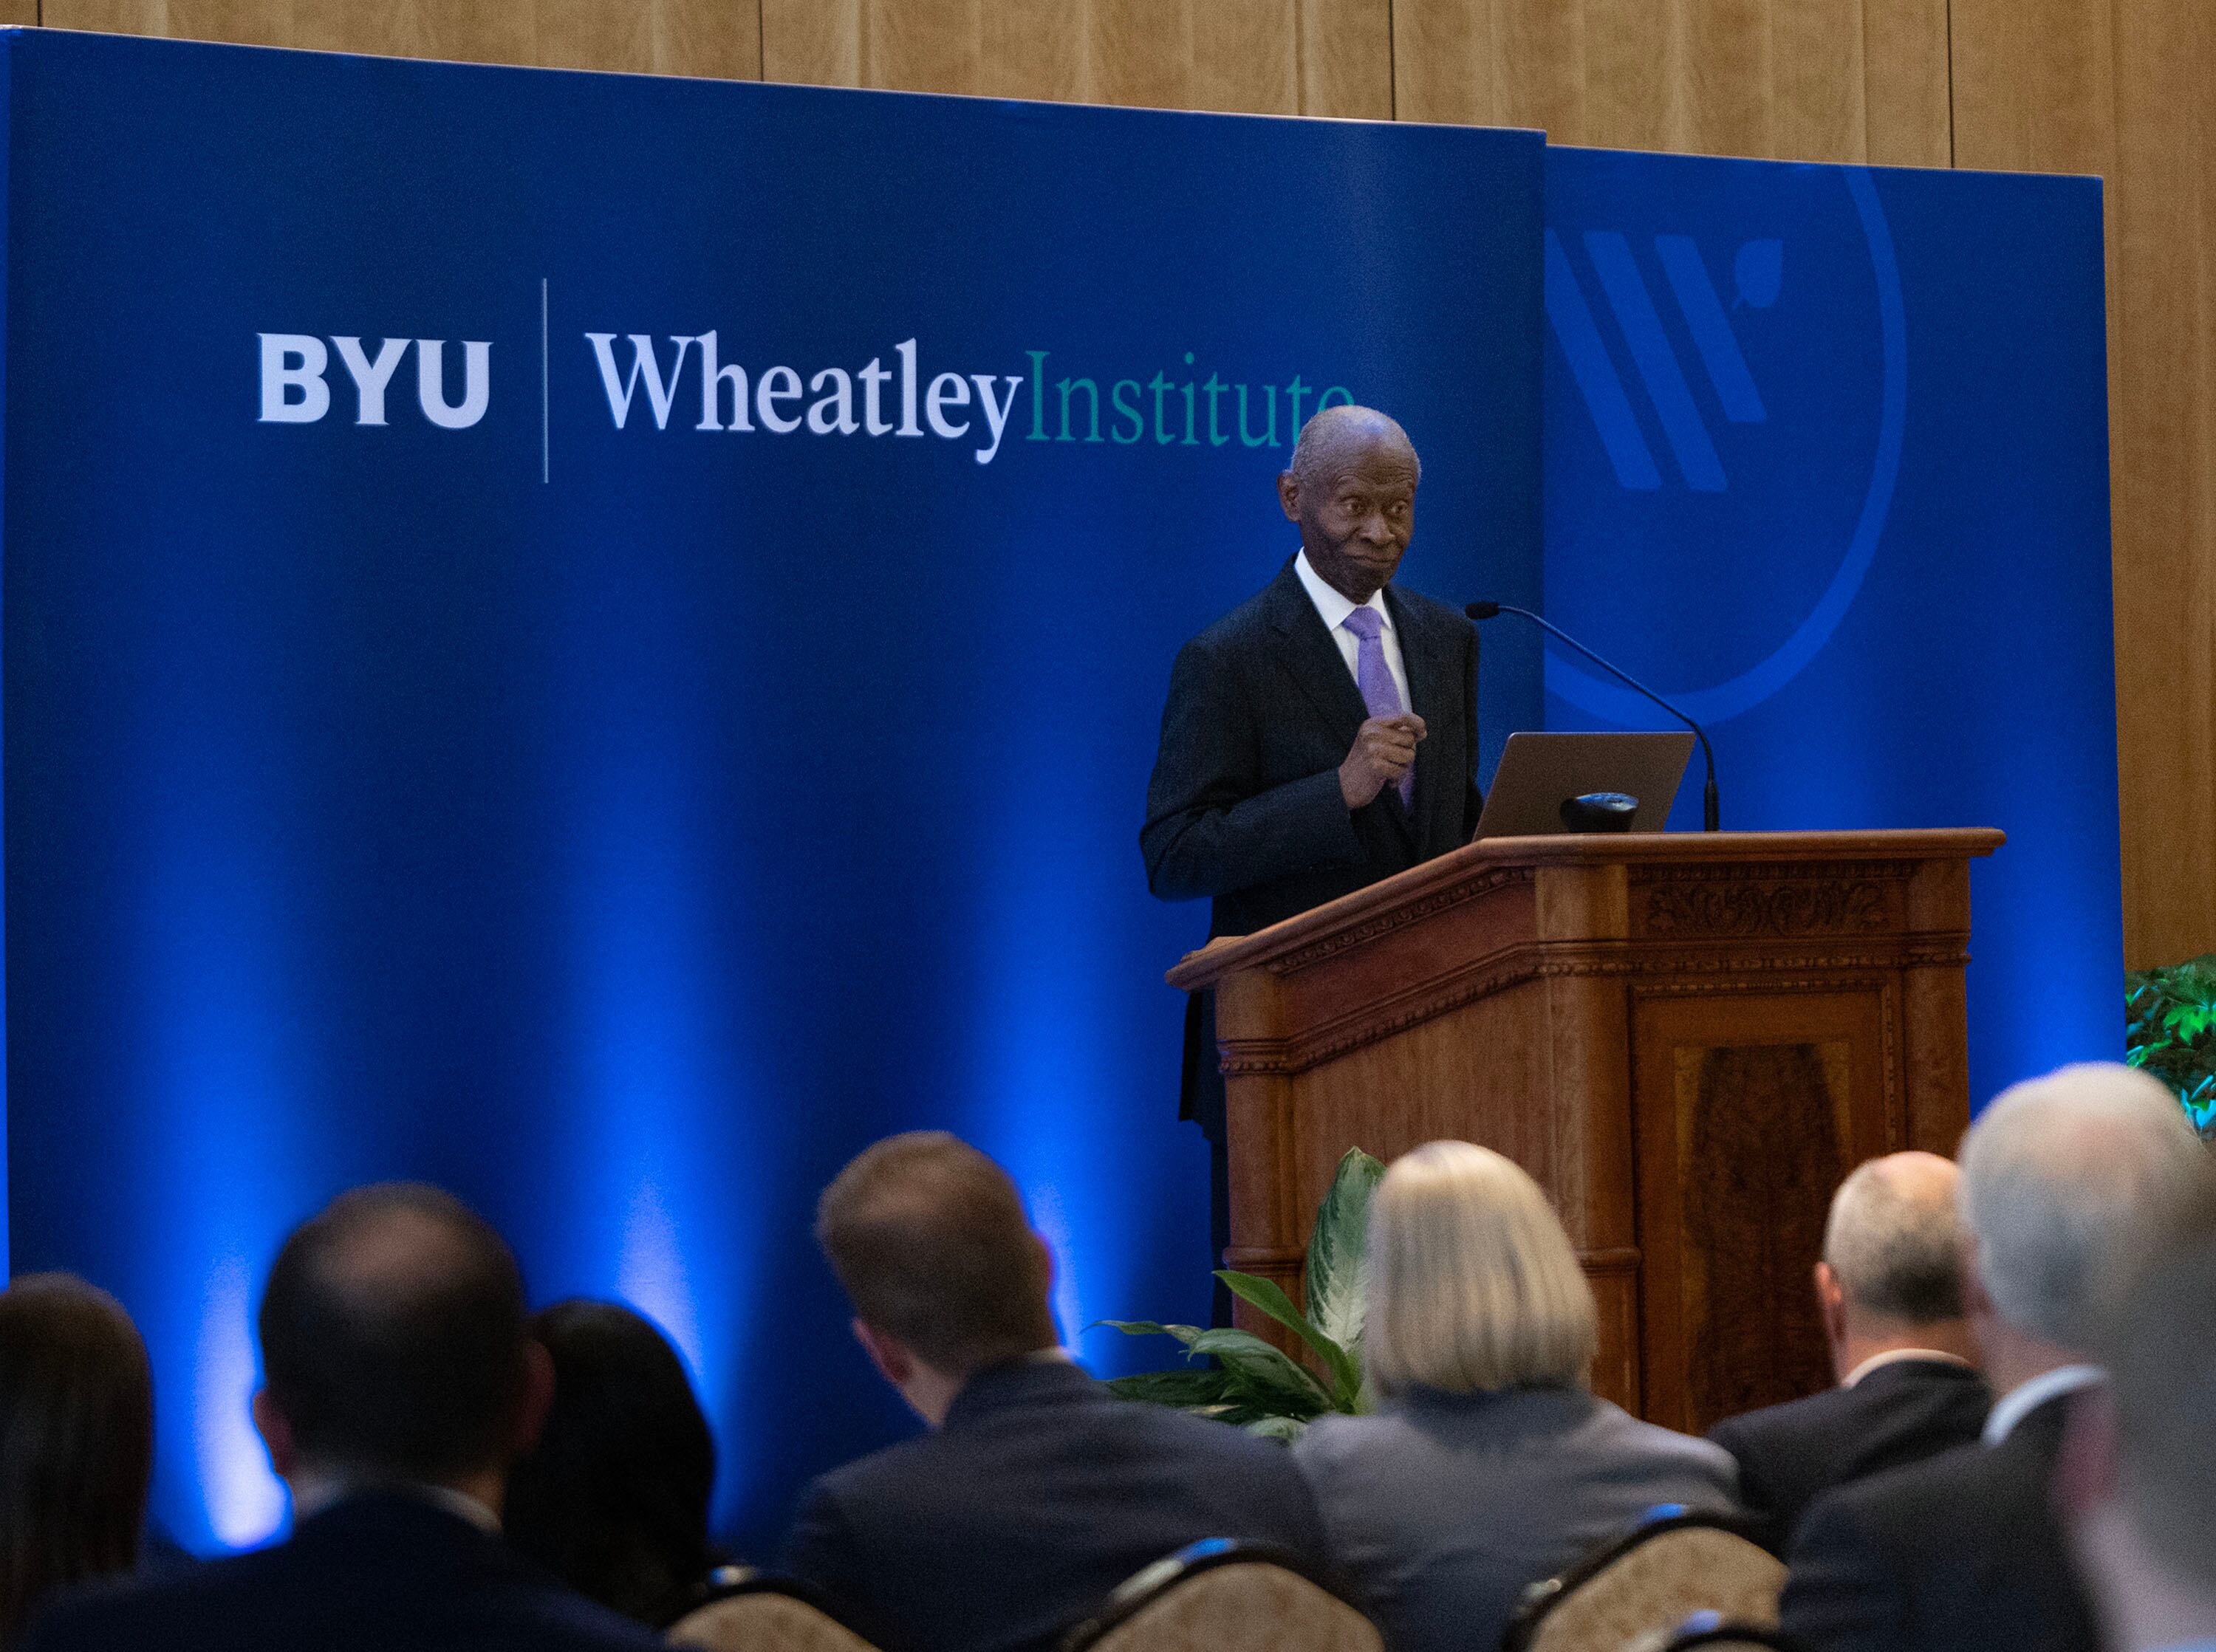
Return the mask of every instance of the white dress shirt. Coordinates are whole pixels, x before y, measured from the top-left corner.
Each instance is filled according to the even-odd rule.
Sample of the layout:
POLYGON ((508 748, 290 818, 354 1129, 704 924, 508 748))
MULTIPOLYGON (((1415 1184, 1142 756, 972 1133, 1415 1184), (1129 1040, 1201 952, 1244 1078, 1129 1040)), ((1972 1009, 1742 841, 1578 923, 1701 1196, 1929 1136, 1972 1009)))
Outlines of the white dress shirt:
POLYGON ((1840 1387, 1852 1388, 1871 1372, 1894 1363, 1911 1360, 1950 1364, 1964 1369, 1973 1369, 1970 1361, 1954 1354, 1940 1350, 1905 1348, 1890 1350, 1872 1356, 1850 1371, 1841 1381, 1840 1387))
POLYGON ((2107 1374, 2101 1367, 2089 1364, 2073 1364, 2050 1370, 2020 1385, 1994 1403, 1981 1434, 1984 1444, 1989 1447, 2000 1445, 2025 1416, 2050 1399, 2105 1381, 2107 1374))
MULTIPOLYGON (((1303 549, 1296 558, 1296 572, 1359 687, 1357 667, 1359 638, 1344 627, 1344 622, 1357 605, 1327 583, 1311 565, 1303 549)), ((1363 605, 1376 612, 1383 622, 1380 639, 1387 666, 1396 685, 1403 710, 1413 710, 1404 662, 1391 614, 1380 589, 1363 605)))

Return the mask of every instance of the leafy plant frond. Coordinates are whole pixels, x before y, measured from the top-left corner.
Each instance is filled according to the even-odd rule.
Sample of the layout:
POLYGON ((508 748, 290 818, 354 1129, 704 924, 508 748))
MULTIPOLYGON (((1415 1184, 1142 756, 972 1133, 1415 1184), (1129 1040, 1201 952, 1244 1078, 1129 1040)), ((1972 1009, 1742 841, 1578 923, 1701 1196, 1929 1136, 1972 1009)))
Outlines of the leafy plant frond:
POLYGON ((1223 1369, 1212 1367, 1191 1367, 1143 1373, 1109 1379, 1106 1385, 1121 1397, 1185 1409, 1224 1406, 1230 1387, 1230 1377, 1223 1369))
POLYGON ((2165 967, 2125 973, 2126 1061, 2162 1081, 2176 1094, 2189 1119, 2203 1137, 2216 1140, 2216 953, 2165 967))
POLYGON ((1215 1275, 1234 1294, 1294 1331, 1320 1356, 1331 1379, 1332 1398, 1335 1409, 1349 1409, 1361 1385, 1361 1372, 1348 1350, 1297 1311, 1276 1282, 1234 1270, 1218 1270, 1215 1275))
POLYGON ((1368 1218, 1371 1198, 1385 1171, 1382 1163, 1356 1147, 1343 1156, 1327 1194, 1320 1205, 1306 1259, 1306 1317, 1320 1333, 1343 1349, 1358 1345, 1363 1329, 1368 1218))
POLYGON ((1243 1330, 1107 1318, 1095 1323, 1131 1336, 1168 1336, 1183 1344, 1188 1361, 1209 1358, 1215 1363, 1114 1379, 1111 1389, 1127 1398, 1172 1406, 1277 1440, 1291 1440, 1315 1417, 1332 1412, 1368 1411, 1371 1403, 1359 1359, 1363 1262, 1370 1198, 1384 1171, 1381 1163, 1357 1149, 1344 1157, 1319 1212, 1306 1261, 1308 1312, 1303 1313, 1274 1281, 1234 1269, 1215 1274, 1242 1300, 1294 1333, 1315 1354, 1321 1377, 1273 1344, 1243 1330))

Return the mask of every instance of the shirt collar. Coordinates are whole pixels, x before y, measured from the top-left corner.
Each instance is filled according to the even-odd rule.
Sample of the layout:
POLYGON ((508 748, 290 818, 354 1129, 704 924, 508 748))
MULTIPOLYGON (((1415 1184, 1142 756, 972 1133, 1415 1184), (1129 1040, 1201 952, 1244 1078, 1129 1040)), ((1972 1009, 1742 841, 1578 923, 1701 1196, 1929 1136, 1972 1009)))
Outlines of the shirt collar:
POLYGON ((1302 549, 1294 562, 1296 574, 1328 631, 1336 631, 1357 605, 1367 606, 1380 614, 1387 631, 1394 630, 1391 613, 1384 599, 1382 589, 1374 593, 1365 605, 1355 605, 1329 584, 1315 571, 1302 549))
POLYGON ((1957 1355, 1940 1350, 1913 1348, 1904 1348, 1885 1351, 1867 1359, 1846 1374, 1839 1385, 1851 1389, 1873 1371, 1889 1365, 1904 1361, 1939 1362, 1966 1369, 1973 1369, 1971 1362, 1957 1355))
POLYGON ((354 1495, 372 1490, 412 1498, 441 1508, 489 1535, 499 1536, 502 1527, 499 1518, 491 1509, 471 1495, 447 1487, 407 1482, 367 1483, 342 1475, 309 1471, 294 1474, 292 1484, 294 1524, 299 1526, 354 1495))
POLYGON ((2107 1374, 2101 1367, 2089 1364, 2071 1364, 2051 1369, 2018 1385, 1995 1403, 1983 1428, 1982 1442, 1989 1447, 2001 1445, 2026 1415, 2052 1399, 2103 1382, 2107 1374))

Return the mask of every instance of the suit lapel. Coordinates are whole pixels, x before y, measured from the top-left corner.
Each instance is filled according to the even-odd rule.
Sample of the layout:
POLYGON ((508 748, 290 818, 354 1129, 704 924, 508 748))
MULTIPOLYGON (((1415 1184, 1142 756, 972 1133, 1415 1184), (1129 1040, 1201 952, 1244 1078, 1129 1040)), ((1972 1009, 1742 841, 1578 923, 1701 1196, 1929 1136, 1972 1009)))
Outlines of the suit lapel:
MULTIPOLYGON (((1432 728, 1443 728, 1448 722, 1447 709, 1460 690, 1451 673, 1439 638, 1390 585, 1386 587, 1386 599, 1392 614, 1409 686, 1410 709, 1432 728)), ((1414 771, 1415 784, 1411 827, 1419 850, 1432 838, 1424 827, 1439 808, 1443 787, 1439 769, 1445 741, 1428 738, 1418 744, 1414 771)))
POLYGON ((1343 657, 1289 561, 1271 588, 1271 623, 1279 664, 1307 698, 1330 732, 1342 753, 1350 747, 1367 713, 1362 697, 1343 657))

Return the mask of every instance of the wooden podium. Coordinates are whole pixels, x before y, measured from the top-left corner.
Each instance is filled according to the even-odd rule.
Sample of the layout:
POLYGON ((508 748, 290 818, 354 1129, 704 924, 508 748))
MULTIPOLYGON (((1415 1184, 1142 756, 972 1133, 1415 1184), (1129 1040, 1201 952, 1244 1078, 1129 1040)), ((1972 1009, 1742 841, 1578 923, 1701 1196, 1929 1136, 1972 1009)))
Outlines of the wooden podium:
MULTIPOLYGON (((2001 845, 1997 830, 1564 836, 1484 840, 1246 937, 1220 938, 1169 972, 1175 987, 1213 987, 1228 1110, 1231 1265, 1277 1279, 1298 1300, 1302 1258, 1314 1211, 1345 1150, 1357 1145, 1386 1160, 1427 1140, 1456 1137, 1494 1147, 1524 1166, 1554 1198, 1597 1294, 1602 1327, 1594 1389, 1647 1419, 1698 1433, 1720 1416, 1819 1390, 1831 1381, 1809 1283, 1831 1191, 1862 1158, 1907 1146, 1951 1154, 1968 1119, 1963 973, 1970 918, 1968 861, 2001 845)), ((1240 1323, 1291 1344, 1242 1305, 1240 1323)))

